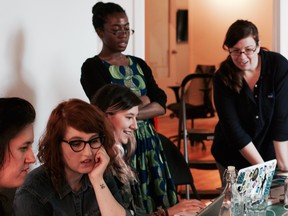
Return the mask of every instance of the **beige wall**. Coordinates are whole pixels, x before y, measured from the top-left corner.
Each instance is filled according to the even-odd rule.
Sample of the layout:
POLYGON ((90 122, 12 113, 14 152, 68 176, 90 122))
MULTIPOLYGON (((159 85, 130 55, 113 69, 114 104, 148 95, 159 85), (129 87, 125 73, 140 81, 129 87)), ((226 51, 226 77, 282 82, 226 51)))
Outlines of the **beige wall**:
POLYGON ((231 1, 223 0, 189 0, 189 33, 190 49, 189 53, 190 63, 190 69, 192 72, 197 64, 213 64, 218 65, 228 54, 222 50, 222 45, 227 29, 232 23, 238 19, 247 19, 253 22, 258 28, 262 45, 272 50, 273 17, 273 0, 229 0, 231 1))

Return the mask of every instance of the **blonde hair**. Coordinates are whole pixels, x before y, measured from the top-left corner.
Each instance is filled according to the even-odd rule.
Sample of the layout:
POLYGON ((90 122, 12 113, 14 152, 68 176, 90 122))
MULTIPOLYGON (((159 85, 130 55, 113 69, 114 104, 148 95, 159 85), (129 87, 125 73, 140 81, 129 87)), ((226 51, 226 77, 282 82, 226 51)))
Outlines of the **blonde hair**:
MULTIPOLYGON (((116 154, 116 158, 115 156, 112 166, 110 168, 114 176, 116 176, 123 184, 127 184, 132 181, 137 181, 137 176, 129 164, 130 164, 130 160, 127 158, 127 154, 125 154, 125 149, 124 149, 122 144, 114 144, 113 149, 116 154)), ((128 146, 131 141, 129 139, 129 143, 127 144, 128 146)))

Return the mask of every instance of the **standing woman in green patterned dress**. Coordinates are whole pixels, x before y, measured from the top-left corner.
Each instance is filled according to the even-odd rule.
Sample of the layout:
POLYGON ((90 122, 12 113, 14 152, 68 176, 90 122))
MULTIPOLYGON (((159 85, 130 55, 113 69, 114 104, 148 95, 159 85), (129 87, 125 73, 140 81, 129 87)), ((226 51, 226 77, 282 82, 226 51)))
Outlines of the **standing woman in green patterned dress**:
POLYGON ((86 60, 83 64, 81 70, 81 84, 88 98, 91 100, 94 94, 103 86, 109 83, 114 83, 126 86, 132 90, 136 95, 140 97, 142 104, 139 108, 139 113, 137 119, 137 124, 138 128, 135 133, 137 141, 137 148, 131 164, 138 172, 142 196, 147 213, 151 213, 160 207, 167 208, 177 204, 177 199, 175 186, 170 173, 163 150, 162 145, 153 125, 150 120, 157 116, 164 114, 166 109, 166 95, 164 91, 160 89, 155 81, 151 70, 144 60, 133 56, 121 54, 126 48, 130 37, 134 32, 130 27, 126 13, 122 7, 114 3, 107 3, 99 2, 94 5, 92 10, 93 16, 93 25, 97 34, 101 39, 103 44, 101 52, 97 55, 86 60))

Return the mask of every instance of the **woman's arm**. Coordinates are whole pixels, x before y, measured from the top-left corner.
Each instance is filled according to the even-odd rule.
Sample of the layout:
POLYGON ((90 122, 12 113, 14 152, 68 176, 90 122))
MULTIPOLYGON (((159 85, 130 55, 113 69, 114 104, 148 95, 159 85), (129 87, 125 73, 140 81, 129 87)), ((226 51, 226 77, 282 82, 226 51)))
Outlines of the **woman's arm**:
POLYGON ((288 141, 273 141, 276 157, 277 161, 277 165, 280 170, 284 171, 288 171, 288 141))
POLYGON ((139 120, 154 118, 154 117, 159 116, 165 114, 166 111, 159 103, 155 102, 151 102, 148 96, 141 96, 140 98, 142 102, 142 104, 143 105, 139 106, 139 112, 137 118, 139 120))
POLYGON ((145 96, 141 96, 140 98, 142 101, 142 106, 139 107, 139 114, 137 118, 141 120, 145 119, 149 119, 165 114, 166 110, 166 106, 167 98, 166 93, 160 88, 159 87, 155 80, 151 69, 144 60, 141 59, 136 57, 132 57, 135 58, 137 62, 140 66, 144 74, 146 87, 147 89, 147 95, 145 96))
POLYGON ((275 88, 275 96, 276 100, 272 126, 271 126, 273 134, 273 143, 275 151, 277 162, 277 168, 284 171, 288 171, 288 108, 287 110, 288 102, 288 61, 282 56, 273 62, 277 62, 277 66, 278 70, 273 72, 275 75, 275 83, 277 84, 275 88), (283 141, 276 141, 281 140, 283 141))
POLYGON ((96 56, 92 58, 88 58, 83 64, 81 68, 81 73, 80 82, 84 91, 86 95, 89 99, 91 102, 91 100, 97 91, 103 86, 111 82, 111 80, 109 76, 109 71, 106 70, 108 70, 101 61, 98 56, 96 56))
POLYGON ((141 58, 133 57, 131 58, 135 58, 137 62, 141 68, 143 72, 145 78, 145 82, 147 90, 147 95, 152 104, 152 102, 155 102, 157 103, 164 108, 164 110, 166 109, 166 105, 167 99, 166 93, 159 87, 155 80, 151 69, 144 60, 140 59, 141 58))
POLYGON ((101 215, 105 216, 116 215, 120 215, 118 216, 124 215, 122 216, 126 215, 126 212, 123 206, 120 205, 113 196, 105 182, 103 178, 101 179, 97 179, 97 184, 96 182, 92 184, 95 192, 97 201, 101 212, 101 215))
POLYGON ((263 163, 264 161, 256 148, 252 142, 250 142, 250 143, 241 149, 240 152, 245 159, 252 165, 259 164, 259 163, 263 163))
POLYGON ((109 163, 110 159, 108 155, 103 147, 101 147, 95 156, 95 160, 96 162, 93 169, 88 175, 95 192, 96 198, 100 209, 101 215, 105 216, 116 215, 122 216, 126 215, 126 211, 123 206, 120 205, 112 194, 106 183, 103 178, 104 174, 105 171, 109 163))

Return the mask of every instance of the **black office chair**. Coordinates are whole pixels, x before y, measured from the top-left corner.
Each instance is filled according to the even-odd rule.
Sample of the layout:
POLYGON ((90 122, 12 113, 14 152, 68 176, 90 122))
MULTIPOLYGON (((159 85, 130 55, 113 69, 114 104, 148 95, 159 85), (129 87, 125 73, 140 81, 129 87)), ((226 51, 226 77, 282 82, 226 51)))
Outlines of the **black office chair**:
POLYGON ((190 199, 190 191, 186 190, 186 193, 182 193, 184 192, 180 190, 178 186, 183 185, 188 185, 191 187, 193 194, 192 193, 193 198, 200 199, 195 186, 194 183, 193 177, 188 165, 179 149, 178 149, 170 139, 165 136, 161 134, 159 134, 160 139, 162 143, 164 152, 165 153, 168 165, 172 178, 177 189, 177 193, 182 197, 186 194, 186 198, 190 199))
POLYGON ((219 196, 221 191, 217 189, 213 190, 196 190, 192 173, 189 166, 186 161, 183 155, 174 143, 170 139, 163 135, 159 134, 163 147, 164 152, 166 156, 167 161, 170 171, 173 180, 177 190, 177 194, 181 196, 180 197, 188 199, 192 198, 199 199, 212 199, 219 196), (180 186, 186 185, 185 190, 181 190, 180 186))
MULTIPOLYGON (((184 157, 186 162, 190 168, 205 170, 217 170, 217 168, 215 160, 192 160, 188 158, 188 148, 187 141, 189 140, 191 144, 198 142, 202 142, 202 149, 206 149, 204 141, 207 140, 214 140, 214 129, 202 128, 194 128, 194 119, 201 118, 201 119, 210 118, 215 116, 215 110, 213 106, 212 97, 212 73, 193 73, 195 74, 190 74, 184 78, 180 86, 179 104, 178 102, 175 110, 173 110, 179 119, 177 140, 178 142, 178 148, 180 148, 181 142, 183 139, 184 147, 184 157), (187 127, 187 120, 191 120, 191 127, 187 127)), ((219 195, 220 191, 216 189, 203 192, 201 192, 201 199, 203 196, 212 198, 219 195)), ((168 105, 168 109, 172 107, 168 105)))
POLYGON ((189 130, 191 135, 189 138, 192 145, 195 143, 202 142, 202 149, 205 150, 206 148, 205 144, 202 140, 209 140, 213 139, 214 131, 209 130, 209 131, 201 129, 194 128, 194 120, 202 118, 211 118, 215 116, 215 110, 213 106, 212 99, 212 73, 193 73, 195 74, 190 74, 184 78, 180 86, 179 102, 174 103, 167 106, 167 109, 171 110, 174 116, 175 116, 179 119, 178 128, 178 134, 169 138, 179 141, 178 142, 178 147, 180 150, 181 142, 183 138, 183 121, 181 107, 181 97, 185 102, 186 115, 185 120, 191 120, 191 126, 189 130))
POLYGON ((191 121, 191 133, 200 134, 197 136, 191 136, 190 139, 192 145, 195 143, 202 142, 202 149, 205 150, 206 148, 205 143, 202 141, 206 139, 206 133, 209 141, 213 137, 211 131, 204 131, 202 128, 199 132, 199 129, 194 129, 194 120, 201 118, 210 118, 215 116, 215 112, 214 108, 212 104, 212 75, 215 70, 215 65, 197 65, 196 69, 194 74, 203 74, 207 74, 208 77, 201 78, 203 77, 199 76, 199 79, 191 79, 190 74, 184 78, 180 86, 176 90, 175 86, 170 87, 175 92, 176 102, 168 105, 167 109, 173 111, 170 115, 171 118, 175 117, 179 118, 178 130, 178 134, 169 138, 174 141, 178 140, 178 147, 180 148, 182 137, 183 129, 182 131, 181 106, 181 100, 180 102, 181 94, 184 89, 183 96, 186 102, 186 119, 191 121), (205 136, 202 136, 203 133, 205 136))
MULTIPOLYGON (((196 66, 195 73, 197 73, 204 74, 202 73, 213 74, 216 70, 216 69, 215 65, 202 65, 200 64, 196 66)), ((180 94, 179 89, 180 91, 180 86, 174 85, 176 86, 169 86, 173 91, 175 96, 176 102, 176 103, 180 103, 180 94)), ((171 117, 175 117, 174 116, 172 112, 171 117)))
POLYGON ((192 114, 188 112, 194 112, 193 106, 196 106, 195 110, 201 107, 202 117, 207 118, 214 116, 214 110, 212 102, 212 74, 190 74, 184 78, 181 84, 181 93, 180 97, 181 103, 181 107, 179 119, 178 140, 178 145, 180 145, 179 140, 183 139, 184 147, 184 157, 190 168, 202 169, 207 170, 216 170, 217 168, 215 160, 188 160, 188 149, 187 143, 188 138, 191 142, 200 141, 204 143, 204 140, 214 140, 214 129, 198 128, 190 127, 192 128, 187 128, 187 116, 191 117, 192 114), (202 101, 199 105, 195 105, 191 104, 190 98, 195 99, 197 94, 199 94, 202 101))

